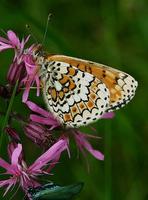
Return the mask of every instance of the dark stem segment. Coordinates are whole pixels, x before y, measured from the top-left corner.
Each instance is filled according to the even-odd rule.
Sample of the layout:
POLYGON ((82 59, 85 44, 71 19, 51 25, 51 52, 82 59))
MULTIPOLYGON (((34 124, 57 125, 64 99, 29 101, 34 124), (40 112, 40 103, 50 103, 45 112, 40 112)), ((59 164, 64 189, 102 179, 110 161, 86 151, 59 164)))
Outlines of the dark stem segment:
POLYGON ((112 168, 111 152, 112 137, 111 136, 111 126, 109 125, 111 125, 108 121, 107 123, 109 123, 109 124, 106 124, 105 131, 106 135, 105 136, 105 200, 111 200, 112 198, 112 173, 111 166, 112 168))

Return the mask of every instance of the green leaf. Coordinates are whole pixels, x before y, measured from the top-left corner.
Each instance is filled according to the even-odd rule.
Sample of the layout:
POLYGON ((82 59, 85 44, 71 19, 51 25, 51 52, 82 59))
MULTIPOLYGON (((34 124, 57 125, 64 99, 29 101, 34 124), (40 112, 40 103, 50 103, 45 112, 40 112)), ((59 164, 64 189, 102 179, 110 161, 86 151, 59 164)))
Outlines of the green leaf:
POLYGON ((28 191, 28 192, 33 200, 69 200, 71 199, 81 191, 83 186, 83 183, 79 183, 66 186, 60 186, 55 184, 51 182, 45 185, 34 188, 30 188, 28 191))

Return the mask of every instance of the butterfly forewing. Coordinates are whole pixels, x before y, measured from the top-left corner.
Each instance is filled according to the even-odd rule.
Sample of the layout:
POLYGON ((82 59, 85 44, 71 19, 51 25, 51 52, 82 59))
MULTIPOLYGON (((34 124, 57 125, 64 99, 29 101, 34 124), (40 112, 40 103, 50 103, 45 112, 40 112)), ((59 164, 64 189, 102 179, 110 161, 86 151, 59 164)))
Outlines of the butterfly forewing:
POLYGON ((126 104, 134 97, 137 86, 138 85, 134 78, 128 74, 105 65, 93 62, 66 56, 57 55, 53 55, 55 56, 48 57, 48 60, 54 60, 67 63, 74 67, 75 67, 84 72, 90 73, 102 82, 104 83, 110 94, 109 106, 107 110, 108 112, 114 110, 118 109, 126 104))

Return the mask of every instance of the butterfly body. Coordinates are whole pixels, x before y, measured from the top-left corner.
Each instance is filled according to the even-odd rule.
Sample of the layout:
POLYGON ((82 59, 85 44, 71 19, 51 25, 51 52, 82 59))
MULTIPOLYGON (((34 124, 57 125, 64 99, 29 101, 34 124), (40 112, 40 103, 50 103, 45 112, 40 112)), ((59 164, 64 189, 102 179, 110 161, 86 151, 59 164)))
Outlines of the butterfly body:
POLYGON ((107 66, 90 61, 80 59, 67 56, 59 55, 47 55, 43 57, 37 57, 37 64, 40 65, 41 73, 41 77, 43 84, 43 88, 44 98, 48 108, 58 119, 62 124, 68 127, 78 127, 83 125, 88 124, 100 118, 104 113, 121 108, 130 101, 133 97, 135 93, 137 86, 137 81, 131 76, 123 72, 107 66))

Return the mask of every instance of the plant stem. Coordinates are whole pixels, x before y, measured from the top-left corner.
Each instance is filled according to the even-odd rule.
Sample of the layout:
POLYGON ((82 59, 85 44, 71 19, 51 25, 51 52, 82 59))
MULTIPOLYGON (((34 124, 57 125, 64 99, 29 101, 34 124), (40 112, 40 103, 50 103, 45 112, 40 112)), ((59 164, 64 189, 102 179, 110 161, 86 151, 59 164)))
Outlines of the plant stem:
POLYGON ((7 111, 6 110, 6 115, 5 115, 1 130, 0 141, 0 154, 2 153, 1 149, 2 151, 2 145, 4 141, 3 140, 7 138, 4 138, 4 130, 8 123, 9 117, 11 113, 13 103, 16 92, 17 91, 18 81, 17 81, 13 90, 12 96, 11 96, 7 111))
POLYGON ((108 121, 107 123, 109 123, 109 124, 106 125, 105 132, 106 133, 105 136, 105 200, 111 200, 112 198, 111 194, 112 195, 111 189, 112 190, 111 186, 112 182, 111 165, 112 167, 111 154, 111 129, 110 124, 108 121))

